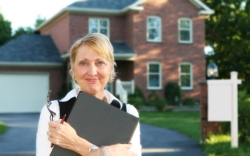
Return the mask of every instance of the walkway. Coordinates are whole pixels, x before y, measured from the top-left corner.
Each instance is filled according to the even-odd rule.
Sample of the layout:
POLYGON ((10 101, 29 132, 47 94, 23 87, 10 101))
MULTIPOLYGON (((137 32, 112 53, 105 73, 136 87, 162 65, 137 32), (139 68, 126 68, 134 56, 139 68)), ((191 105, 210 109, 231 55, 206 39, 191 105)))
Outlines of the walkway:
MULTIPOLYGON (((37 123, 39 118, 39 114, 0 114, 0 121, 7 123, 8 127, 8 132, 4 135, 0 136, 0 156, 35 156, 35 143, 37 127, 37 123)), ((143 124, 141 124, 141 140, 143 148, 142 151, 143 152, 142 156, 204 156, 198 144, 194 141, 183 135, 173 131, 165 129, 143 124)))

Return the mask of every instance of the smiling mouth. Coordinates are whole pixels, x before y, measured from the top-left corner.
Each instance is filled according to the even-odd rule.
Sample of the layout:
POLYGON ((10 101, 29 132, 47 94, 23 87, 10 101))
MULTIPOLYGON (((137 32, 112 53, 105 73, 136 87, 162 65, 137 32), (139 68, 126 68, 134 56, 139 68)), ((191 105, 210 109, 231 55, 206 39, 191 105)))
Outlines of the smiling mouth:
POLYGON ((99 80, 97 79, 88 79, 86 80, 90 83, 95 83, 99 80))

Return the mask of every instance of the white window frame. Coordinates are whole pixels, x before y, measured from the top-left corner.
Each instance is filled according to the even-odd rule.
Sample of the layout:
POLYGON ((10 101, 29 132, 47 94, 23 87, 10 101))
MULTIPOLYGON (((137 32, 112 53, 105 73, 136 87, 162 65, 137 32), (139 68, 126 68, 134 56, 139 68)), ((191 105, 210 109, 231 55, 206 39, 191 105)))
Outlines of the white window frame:
POLYGON ((89 22, 88 20, 89 24, 88 22, 89 29, 89 33, 91 33, 91 28, 90 21, 93 20, 98 20, 98 23, 97 32, 100 33, 100 20, 106 20, 107 22, 107 37, 110 38, 110 23, 108 18, 89 18, 89 22))
POLYGON ((147 89, 155 90, 159 90, 162 89, 162 66, 160 62, 148 62, 147 67, 147 89), (158 87, 152 86, 150 86, 150 82, 149 79, 150 75, 159 75, 159 85, 158 87), (159 73, 150 73, 149 67, 151 66, 149 65, 159 65, 159 73))
POLYGON ((161 31, 162 27, 161 29, 162 26, 161 25, 162 21, 161 23, 161 18, 157 16, 151 16, 147 17, 147 41, 150 42, 161 42, 162 40, 162 29, 161 31), (153 29, 152 28, 158 29, 159 35, 159 39, 149 39, 149 29, 153 29), (159 20, 159 27, 158 28, 156 27, 151 27, 149 26, 149 22, 148 22, 150 18, 154 19, 159 20))
POLYGON ((191 63, 187 62, 183 62, 179 64, 179 84, 182 90, 192 90, 193 88, 193 65, 191 63), (188 87, 183 87, 181 84, 181 80, 182 82, 181 77, 183 75, 189 75, 190 77, 190 86, 188 87), (190 73, 182 73, 181 70, 181 65, 189 65, 190 67, 190 73))
POLYGON ((193 43, 193 32, 192 29, 193 31, 193 27, 192 20, 190 18, 179 18, 178 23, 178 37, 179 43, 193 43), (185 30, 183 31, 189 31, 190 35, 190 40, 186 41, 187 40, 181 40, 181 31, 185 30), (186 20, 189 21, 190 25, 189 24, 189 28, 181 28, 181 22, 182 20, 186 20))

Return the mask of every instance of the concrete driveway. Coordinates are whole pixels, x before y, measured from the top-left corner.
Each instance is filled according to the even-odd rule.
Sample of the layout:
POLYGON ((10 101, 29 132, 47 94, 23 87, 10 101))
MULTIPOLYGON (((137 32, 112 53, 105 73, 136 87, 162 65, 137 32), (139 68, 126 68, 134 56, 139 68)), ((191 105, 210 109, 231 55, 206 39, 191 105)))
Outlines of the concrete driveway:
MULTIPOLYGON (((141 141, 143 149, 142 150, 143 156, 204 156, 204 155, 198 143, 187 137, 177 132, 157 127, 144 124, 141 124, 141 141)), ((39 114, 0 114, 0 121, 5 122, 8 126, 8 132, 0 137, 0 156, 35 156, 35 145, 37 126, 38 121, 39 117, 39 114)))

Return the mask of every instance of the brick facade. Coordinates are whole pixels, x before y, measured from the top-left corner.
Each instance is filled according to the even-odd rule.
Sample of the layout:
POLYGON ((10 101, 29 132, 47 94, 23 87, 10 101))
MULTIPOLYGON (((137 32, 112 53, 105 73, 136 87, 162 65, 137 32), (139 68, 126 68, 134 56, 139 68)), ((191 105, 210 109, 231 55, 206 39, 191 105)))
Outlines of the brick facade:
MULTIPOLYGON (((95 15, 75 13, 65 13, 59 17, 46 27, 41 29, 41 34, 50 34, 61 52, 62 53, 69 51, 70 47, 75 41, 88 33, 88 22, 89 18, 108 18, 110 23, 110 41, 124 41, 133 49, 137 56, 133 64, 134 69, 129 74, 130 76, 122 74, 120 78, 124 80, 130 78, 135 80, 135 85, 139 86, 145 94, 146 98, 151 91, 147 89, 147 64, 151 61, 156 61, 162 63, 162 89, 156 91, 159 96, 163 98, 164 87, 169 81, 179 82, 179 64, 182 62, 188 62, 192 64, 193 68, 193 90, 183 90, 182 93, 183 97, 194 97, 198 102, 199 98, 199 88, 198 81, 205 79, 205 57, 203 49, 205 45, 205 18, 198 15, 199 9, 193 5, 190 1, 182 0, 173 0, 169 1, 163 0, 146 0, 142 5, 144 8, 140 13, 132 13, 124 15, 95 15), (147 16, 157 16, 161 18, 162 28, 162 42, 147 42, 146 36, 147 32, 146 28, 147 16), (178 18, 191 18, 193 22, 193 44, 182 44, 178 43, 178 18)), ((125 63, 118 63, 123 66, 125 63)), ((126 69, 122 67, 120 69, 126 69)))

